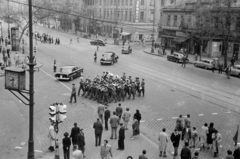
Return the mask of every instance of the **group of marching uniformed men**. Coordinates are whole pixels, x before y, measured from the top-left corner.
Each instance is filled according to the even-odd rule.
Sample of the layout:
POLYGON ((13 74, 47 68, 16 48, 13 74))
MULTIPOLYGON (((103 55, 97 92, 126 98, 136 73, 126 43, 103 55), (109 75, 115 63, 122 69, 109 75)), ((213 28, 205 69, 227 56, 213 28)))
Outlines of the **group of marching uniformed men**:
POLYGON ((107 105, 113 101, 117 102, 118 101, 124 101, 125 97, 131 98, 131 96, 132 96, 134 100, 137 92, 139 96, 146 94, 145 93, 145 83, 143 78, 141 82, 140 81, 138 77, 137 76, 134 82, 130 76, 127 78, 124 72, 122 77, 115 76, 115 78, 112 73, 107 72, 103 72, 103 74, 101 77, 97 75, 96 77, 91 80, 90 77, 86 78, 85 82, 83 78, 84 77, 80 77, 80 85, 78 91, 78 96, 80 96, 81 89, 83 91, 82 96, 87 97, 85 98, 93 99, 100 103, 107 105))

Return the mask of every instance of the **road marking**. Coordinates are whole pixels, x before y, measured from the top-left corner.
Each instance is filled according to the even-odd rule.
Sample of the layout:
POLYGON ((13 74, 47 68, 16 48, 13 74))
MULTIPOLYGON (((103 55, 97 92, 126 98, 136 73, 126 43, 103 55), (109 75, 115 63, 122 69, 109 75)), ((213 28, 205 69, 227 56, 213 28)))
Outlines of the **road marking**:
POLYGON ((162 118, 156 120, 158 120, 158 121, 162 120, 162 118))
POLYGON ((204 116, 204 114, 199 114, 199 116, 204 116))
POLYGON ((15 149, 22 149, 22 147, 16 146, 15 145, 15 149))
POLYGON ((177 119, 177 117, 173 117, 172 119, 177 119))
POLYGON ((141 120, 140 122, 145 122, 145 120, 141 120))
MULTIPOLYGON (((42 69, 39 69, 49 76, 54 79, 56 78, 54 77, 53 76, 42 69)), ((70 88, 66 85, 59 81, 57 81, 69 90, 72 91, 71 88, 70 88)), ((93 105, 88 102, 88 104, 96 110, 97 108, 93 106, 93 105)))
POLYGON ((38 150, 34 150, 34 152, 37 152, 42 153, 44 151, 38 150))
MULTIPOLYGON (((54 77, 42 69, 39 69, 49 76, 54 79, 56 78, 54 77)), ((59 81, 58 82, 71 91, 71 88, 70 88, 66 85, 59 81)))
POLYGON ((219 113, 212 113, 212 115, 217 115, 219 113))

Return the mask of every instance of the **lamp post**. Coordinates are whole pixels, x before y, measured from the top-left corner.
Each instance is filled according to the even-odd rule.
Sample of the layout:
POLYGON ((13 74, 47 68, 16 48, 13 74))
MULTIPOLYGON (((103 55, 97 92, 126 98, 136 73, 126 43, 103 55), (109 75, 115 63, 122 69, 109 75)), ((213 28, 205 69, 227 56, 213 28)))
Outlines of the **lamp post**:
POLYGON ((8 37, 10 40, 10 26, 9 22, 10 18, 9 11, 9 0, 8 1, 8 37))
POLYGON ((152 41, 151 53, 154 53, 154 44, 155 38, 154 40, 155 34, 155 15, 156 9, 155 11, 156 6, 155 8, 156 4, 155 5, 156 1, 155 0, 153 1, 154 3, 154 8, 153 21, 153 28, 152 41))
POLYGON ((34 140, 33 136, 34 122, 34 85, 34 68, 35 62, 34 64, 33 47, 33 38, 32 33, 33 29, 32 22, 32 0, 28 0, 29 8, 29 35, 30 33, 29 40, 29 64, 28 62, 29 68, 29 105, 29 132, 28 149, 28 159, 34 159, 34 140))

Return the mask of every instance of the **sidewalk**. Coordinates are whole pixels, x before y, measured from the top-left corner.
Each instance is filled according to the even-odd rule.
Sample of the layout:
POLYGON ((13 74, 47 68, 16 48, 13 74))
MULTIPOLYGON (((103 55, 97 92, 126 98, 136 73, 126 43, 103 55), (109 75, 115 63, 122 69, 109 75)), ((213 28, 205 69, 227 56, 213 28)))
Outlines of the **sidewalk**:
MULTIPOLYGON (((157 144, 154 143, 148 139, 148 138, 141 134, 140 138, 136 138, 133 140, 130 139, 132 134, 132 130, 129 125, 130 129, 125 131, 125 149, 126 150, 122 151, 117 150, 118 146, 118 140, 114 140, 110 139, 111 131, 112 130, 105 131, 104 129, 103 131, 101 144, 103 144, 103 141, 106 139, 112 147, 113 159, 125 159, 129 156, 133 156, 133 159, 138 159, 139 155, 143 154, 141 153, 144 148, 147 152, 146 156, 150 159, 155 159, 160 158, 157 144)), ((86 159, 100 159, 100 147, 95 147, 95 142, 94 129, 89 127, 83 131, 85 135, 85 140, 86 144, 85 149, 85 153, 86 159)), ((53 159, 54 157, 54 153, 47 152, 45 156, 44 155, 44 159, 53 159)), ((60 146, 60 158, 63 159, 62 143, 60 146)), ((168 155, 166 159, 168 159, 172 158, 172 155, 168 155)), ((61 141, 63 136, 64 135, 58 135, 62 137, 58 140, 61 141)), ((71 151, 72 149, 72 144, 71 146, 71 151)))
MULTIPOLYGON (((156 48, 154 48, 154 53, 151 53, 151 48, 147 48, 142 51, 145 53, 150 54, 156 56, 158 56, 166 58, 168 54, 169 56, 171 53, 172 52, 168 49, 165 50, 166 54, 167 55, 158 54, 158 49, 156 48)), ((189 54, 188 55, 189 63, 193 64, 196 60, 194 59, 196 58, 195 55, 189 54)), ((221 56, 217 59, 223 63, 224 63, 224 57, 221 56)), ((208 57, 204 55, 203 54, 201 58, 204 59, 202 58, 207 59, 214 59, 209 57, 208 57)), ((228 65, 230 65, 230 60, 228 59, 227 63, 228 62, 227 66, 228 65)), ((199 60, 200 58, 198 55, 197 59, 199 60)), ((162 53, 162 48, 161 51, 162 53)))

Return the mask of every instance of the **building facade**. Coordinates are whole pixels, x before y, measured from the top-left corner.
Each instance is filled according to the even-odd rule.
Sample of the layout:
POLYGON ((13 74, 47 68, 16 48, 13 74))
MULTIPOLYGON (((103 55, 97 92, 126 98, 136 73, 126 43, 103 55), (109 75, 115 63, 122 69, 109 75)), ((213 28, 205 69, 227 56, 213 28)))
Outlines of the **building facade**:
MULTIPOLYGON (((211 0, 187 0, 183 3, 178 3, 162 8, 162 16, 159 28, 159 36, 164 44, 165 47, 170 48, 174 47, 176 50, 180 50, 182 48, 187 49, 187 52, 191 54, 200 54, 201 51, 203 55, 210 57, 219 57, 223 55, 223 40, 220 34, 211 38, 207 37, 203 37, 203 40, 200 42, 198 38, 194 36, 198 30, 196 14, 195 14, 198 7, 203 7, 207 8, 212 4, 211 0)), ((240 36, 240 17, 236 17, 235 21, 231 25, 231 32, 235 35, 235 39, 231 37, 229 42, 227 50, 227 57, 230 58, 234 57, 239 58, 240 45, 240 41, 238 40, 240 36)), ((240 12, 239 0, 233 0, 231 6, 233 10, 240 12)), ((210 25, 214 30, 216 20, 212 20, 210 25)))
POLYGON ((153 33, 156 39, 157 33, 158 28, 157 27, 160 20, 161 7, 175 2, 175 0, 85 0, 84 3, 85 3, 88 15, 92 18, 93 23, 90 23, 91 20, 85 21, 84 25, 90 25, 90 28, 94 27, 93 31, 89 30, 91 34, 92 33, 109 36, 110 37, 118 37, 122 32, 122 35, 128 35, 128 38, 134 41, 138 41, 144 38, 146 41, 152 39, 153 33))

